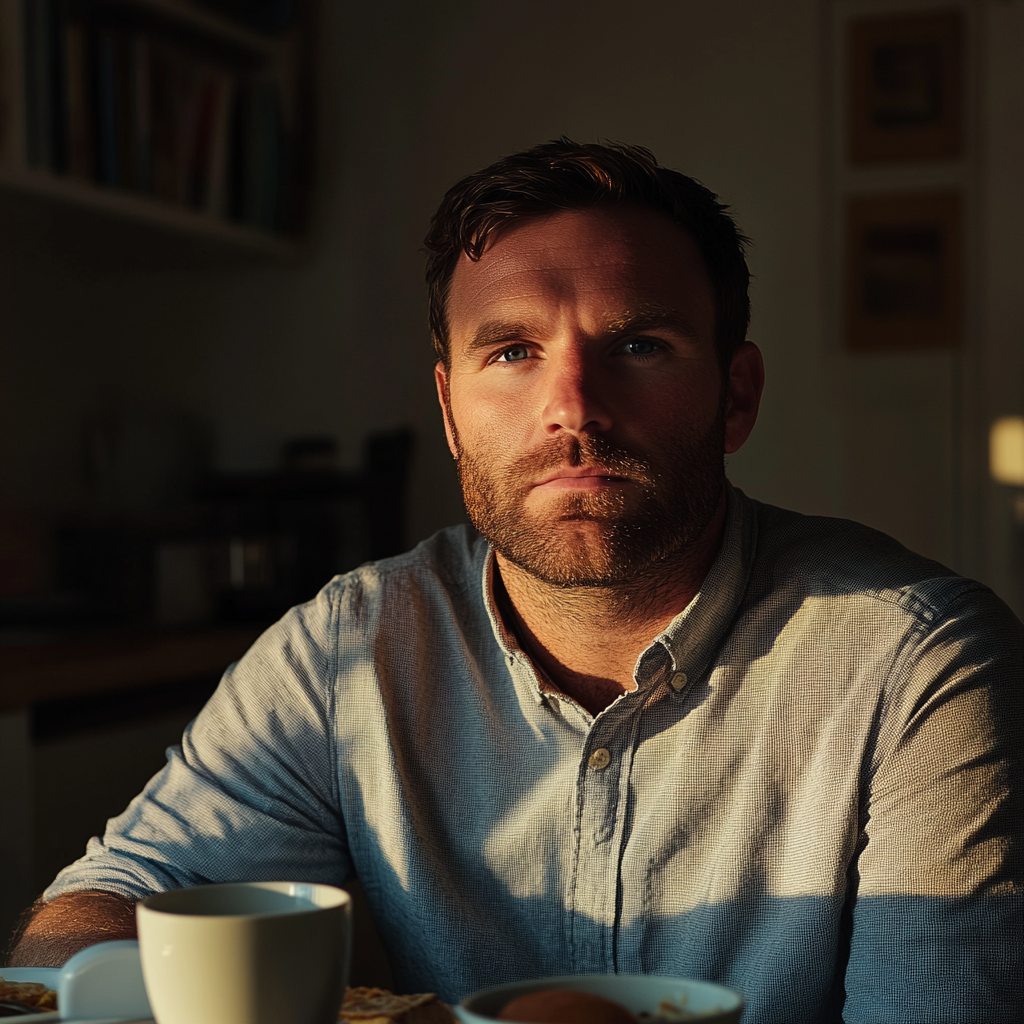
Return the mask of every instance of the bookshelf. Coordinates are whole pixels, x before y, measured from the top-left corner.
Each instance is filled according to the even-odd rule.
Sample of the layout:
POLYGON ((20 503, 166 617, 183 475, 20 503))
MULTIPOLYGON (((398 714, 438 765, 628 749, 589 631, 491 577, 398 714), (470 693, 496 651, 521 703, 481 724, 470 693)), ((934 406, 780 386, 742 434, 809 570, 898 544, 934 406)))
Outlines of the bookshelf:
POLYGON ((308 4, 297 0, 103 0, 0 0, 0 190, 32 196, 280 257, 296 254, 303 220, 301 205, 309 142, 305 48, 308 37, 308 4))

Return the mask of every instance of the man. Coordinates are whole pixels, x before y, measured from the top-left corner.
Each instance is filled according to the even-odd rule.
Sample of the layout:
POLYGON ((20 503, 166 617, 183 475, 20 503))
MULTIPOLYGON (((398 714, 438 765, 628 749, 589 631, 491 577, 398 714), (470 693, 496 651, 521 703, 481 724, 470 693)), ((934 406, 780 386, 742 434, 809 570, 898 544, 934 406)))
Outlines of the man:
POLYGON ((714 195, 637 148, 581 146, 562 140, 513 156, 457 184, 444 199, 426 242, 438 395, 470 516, 485 541, 465 528, 441 532, 411 553, 342 576, 268 632, 227 675, 159 777, 50 888, 19 942, 17 962, 58 962, 87 941, 132 934, 132 901, 161 888, 249 878, 361 879, 403 990, 433 989, 452 1001, 481 986, 532 976, 595 972, 682 974, 718 981, 744 992, 749 1022, 1019 1021, 1022 987, 1021 684, 1024 667, 1020 624, 987 589, 908 552, 889 538, 845 521, 808 518, 756 503, 727 485, 722 462, 752 431, 762 386, 762 359, 749 341, 744 241, 714 195))

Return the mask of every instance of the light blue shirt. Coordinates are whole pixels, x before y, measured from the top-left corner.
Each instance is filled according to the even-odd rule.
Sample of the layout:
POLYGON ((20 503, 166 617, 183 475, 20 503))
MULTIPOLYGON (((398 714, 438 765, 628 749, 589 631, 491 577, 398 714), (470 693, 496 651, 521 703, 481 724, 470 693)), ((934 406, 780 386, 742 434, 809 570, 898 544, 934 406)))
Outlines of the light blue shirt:
POLYGON ((741 990, 749 1006, 744 1023, 1015 1022, 1024 1019, 1022 774, 1024 651, 1021 625, 990 590, 906 551, 890 538, 846 521, 798 516, 731 492, 723 547, 699 594, 637 660, 636 687, 596 717, 544 684, 494 609, 490 548, 466 527, 443 531, 405 555, 335 578, 313 601, 289 612, 234 666, 153 781, 44 895, 102 888, 134 899, 170 887, 241 879, 361 880, 402 991, 435 991, 451 1002, 480 987, 535 976, 598 972, 674 974, 713 980, 741 990))

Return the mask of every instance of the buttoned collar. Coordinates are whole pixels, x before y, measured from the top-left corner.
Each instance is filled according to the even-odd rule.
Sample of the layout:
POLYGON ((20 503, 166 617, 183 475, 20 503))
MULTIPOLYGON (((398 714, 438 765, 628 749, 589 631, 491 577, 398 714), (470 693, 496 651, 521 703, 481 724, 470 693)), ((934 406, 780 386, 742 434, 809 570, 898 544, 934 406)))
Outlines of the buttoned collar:
MULTIPOLYGON (((639 689, 623 696, 628 698, 646 694, 648 698, 683 692, 706 671, 725 638, 742 600, 751 571, 756 545, 756 517, 751 499, 727 482, 727 513, 720 549, 699 591, 684 610, 651 642, 638 659, 633 675, 639 689)), ((482 593, 489 621, 496 641, 510 664, 520 663, 532 669, 535 699, 540 702, 555 689, 530 660, 498 612, 494 589, 496 562, 493 549, 489 548, 483 565, 482 593)))

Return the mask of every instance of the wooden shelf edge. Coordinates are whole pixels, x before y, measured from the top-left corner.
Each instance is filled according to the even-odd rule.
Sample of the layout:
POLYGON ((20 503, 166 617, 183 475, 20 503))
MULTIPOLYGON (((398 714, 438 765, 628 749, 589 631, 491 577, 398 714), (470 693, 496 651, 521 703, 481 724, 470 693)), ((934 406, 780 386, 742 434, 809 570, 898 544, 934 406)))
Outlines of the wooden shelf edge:
POLYGON ((0 167, 0 187, 60 201, 86 209, 110 214, 126 220, 152 225, 195 237, 205 238, 279 258, 292 259, 299 255, 301 247, 296 240, 272 236, 260 230, 235 224, 198 212, 44 171, 7 165, 0 167))

